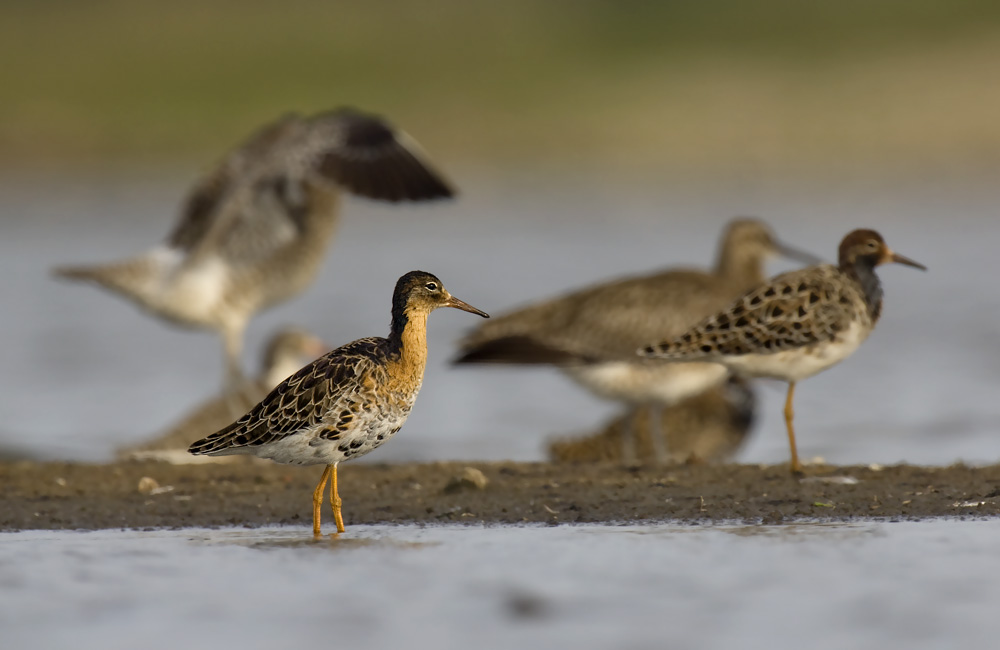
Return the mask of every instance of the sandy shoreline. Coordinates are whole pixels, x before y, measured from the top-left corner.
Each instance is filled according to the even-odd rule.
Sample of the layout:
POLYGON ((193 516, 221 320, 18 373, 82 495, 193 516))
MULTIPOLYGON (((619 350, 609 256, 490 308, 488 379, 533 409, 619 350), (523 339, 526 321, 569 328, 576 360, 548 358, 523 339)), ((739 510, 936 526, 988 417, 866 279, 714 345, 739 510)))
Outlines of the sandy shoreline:
MULTIPOLYGON (((988 517, 1000 514, 1000 465, 932 467, 902 465, 873 469, 865 467, 810 467, 805 480, 794 480, 783 466, 738 465, 642 467, 628 468, 610 464, 486 463, 446 463, 385 465, 365 464, 341 467, 341 490, 346 524, 403 523, 482 523, 486 524, 667 521, 687 523, 732 521, 774 523, 802 520, 915 519, 934 517, 988 517), (445 489, 447 484, 467 467, 477 467, 489 481, 484 488, 445 489)), ((21 461, 0 463, 0 481, 5 486, 0 531, 31 529, 80 529, 298 525, 310 525, 311 493, 321 472, 319 467, 304 468, 262 464, 173 466, 161 463, 126 462, 104 465, 21 461)), ((332 518, 324 507, 324 526, 332 529, 332 518)))

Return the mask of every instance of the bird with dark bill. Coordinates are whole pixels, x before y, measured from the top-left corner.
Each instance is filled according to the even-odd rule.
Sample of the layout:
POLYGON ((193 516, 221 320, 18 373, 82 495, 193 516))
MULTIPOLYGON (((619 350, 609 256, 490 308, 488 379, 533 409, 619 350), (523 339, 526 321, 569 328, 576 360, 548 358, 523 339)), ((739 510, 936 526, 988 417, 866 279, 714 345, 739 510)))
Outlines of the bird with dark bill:
MULTIPOLYGON (((728 375, 725 367, 716 363, 669 364, 637 358, 635 348, 666 333, 680 334, 765 279, 765 261, 779 254, 816 264, 817 258, 780 243, 766 223, 752 218, 731 219, 721 234, 715 264, 711 270, 674 269, 602 283, 507 313, 475 329, 461 343, 457 364, 552 364, 596 395, 628 404, 635 415, 645 413, 659 421, 661 411, 723 382, 728 375)), ((636 445, 638 423, 634 421, 621 438, 625 462, 637 461, 636 445)), ((665 463, 671 453, 662 444, 669 436, 657 434, 650 437, 655 446, 654 458, 665 463)), ((651 426, 659 432, 662 423, 656 422, 651 426)))
POLYGON ((870 334, 882 313, 883 291, 875 267, 887 263, 897 263, 925 270, 925 266, 892 251, 878 232, 859 228, 847 234, 839 246, 838 265, 820 265, 782 274, 746 293, 727 308, 712 315, 682 334, 672 334, 666 341, 647 346, 637 351, 641 357, 683 362, 700 361, 719 363, 744 376, 776 378, 789 382, 784 412, 791 455, 791 469, 794 474, 801 474, 793 423, 793 397, 796 383, 828 368, 850 356, 870 334))
POLYGON ((429 313, 440 307, 453 307, 488 318, 488 314, 452 296, 435 275, 421 271, 413 271, 400 277, 393 291, 390 332, 388 338, 374 337, 360 339, 326 353, 285 380, 246 414, 231 425, 191 445, 189 452, 198 455, 247 454, 288 464, 326 466, 313 495, 313 533, 320 536, 320 510, 326 483, 330 480, 330 497, 338 533, 344 530, 337 480, 337 467, 340 462, 365 455, 388 441, 406 421, 422 384, 427 357, 426 325, 429 313))
POLYGON ((256 313, 299 294, 314 280, 337 223, 342 192, 384 201, 421 201, 454 196, 452 186, 434 169, 416 140, 379 117, 344 108, 306 117, 290 114, 260 129, 230 153, 211 172, 196 183, 181 208, 180 219, 164 243, 137 257, 111 264, 57 268, 54 273, 64 278, 91 281, 126 298, 149 312, 174 324, 217 331, 223 340, 227 391, 236 393, 243 380, 241 357, 245 327, 256 313))

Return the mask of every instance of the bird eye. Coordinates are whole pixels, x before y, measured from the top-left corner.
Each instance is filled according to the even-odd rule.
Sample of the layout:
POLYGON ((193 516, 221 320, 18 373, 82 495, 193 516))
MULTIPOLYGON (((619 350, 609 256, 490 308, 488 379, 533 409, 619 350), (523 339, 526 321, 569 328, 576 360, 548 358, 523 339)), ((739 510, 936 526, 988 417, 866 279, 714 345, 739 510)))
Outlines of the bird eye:
POLYGON ((867 245, 868 249, 874 250, 878 248, 878 246, 877 242, 873 241, 869 241, 867 245))
POLYGON ((434 282, 428 282, 425 286, 428 290, 433 291, 437 291, 439 288, 438 284, 434 282))

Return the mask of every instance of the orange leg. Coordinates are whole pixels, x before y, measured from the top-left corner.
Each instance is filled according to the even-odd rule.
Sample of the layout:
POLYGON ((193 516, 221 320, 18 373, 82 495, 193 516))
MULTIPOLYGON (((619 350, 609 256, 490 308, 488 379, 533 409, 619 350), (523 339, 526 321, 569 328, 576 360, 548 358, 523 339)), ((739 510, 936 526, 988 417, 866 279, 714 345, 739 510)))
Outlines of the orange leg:
POLYGON ((794 475, 801 475, 803 472, 798 456, 793 423, 794 411, 792 406, 795 386, 795 381, 790 381, 784 411, 785 419, 791 454, 791 470, 794 475))
POLYGON ((334 515, 338 533, 343 533, 345 530, 342 517, 341 506, 342 502, 338 490, 337 467, 335 463, 332 467, 332 480, 330 484, 330 500, 334 515))
POLYGON ((313 498, 313 532, 315 537, 321 536, 321 505, 323 497, 324 488, 332 472, 335 478, 336 465, 327 465, 324 470, 319 483, 314 491, 313 498))

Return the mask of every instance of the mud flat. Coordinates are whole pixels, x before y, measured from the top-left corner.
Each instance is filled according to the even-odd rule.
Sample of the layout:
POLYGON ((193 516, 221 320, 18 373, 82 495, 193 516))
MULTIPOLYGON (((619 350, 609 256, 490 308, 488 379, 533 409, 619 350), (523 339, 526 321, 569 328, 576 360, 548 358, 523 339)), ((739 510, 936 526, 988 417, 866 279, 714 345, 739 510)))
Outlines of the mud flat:
MULTIPOLYGON (((810 466, 804 479, 791 478, 786 466, 730 465, 705 466, 685 465, 624 467, 613 464, 581 464, 452 462, 425 464, 362 464, 341 466, 340 490, 347 525, 385 523, 464 523, 468 524, 672 522, 693 524, 712 522, 778 523, 809 520, 842 521, 865 519, 913 520, 935 517, 993 517, 1000 514, 1000 465, 931 467, 904 465, 877 467, 843 466, 810 466)), ((105 465, 19 461, 0 463, 0 485, 4 485, 0 511, 0 531, 35 529, 77 529, 308 525, 311 520, 311 493, 322 469, 281 466, 275 464, 175 465, 153 462, 125 462, 105 465)), ((323 517, 333 528, 327 505, 323 517)))

